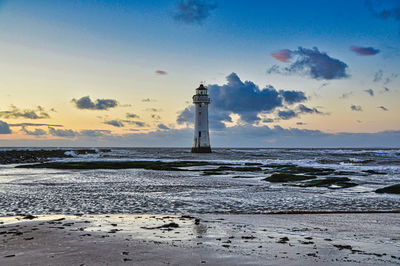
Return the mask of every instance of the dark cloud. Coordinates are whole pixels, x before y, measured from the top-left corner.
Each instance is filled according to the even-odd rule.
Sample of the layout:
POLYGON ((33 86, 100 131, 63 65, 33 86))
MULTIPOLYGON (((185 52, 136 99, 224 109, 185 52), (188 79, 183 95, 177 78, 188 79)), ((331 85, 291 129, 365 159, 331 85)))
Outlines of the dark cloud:
POLYGON ((290 75, 293 74, 306 75, 314 79, 321 80, 328 80, 345 78, 350 77, 346 71, 348 67, 346 63, 343 62, 338 59, 330 57, 327 53, 319 51, 317 47, 310 49, 299 47, 297 50, 291 51, 291 55, 295 58, 295 61, 287 67, 280 68, 279 66, 275 65, 268 69, 267 72, 269 74, 274 73, 290 75))
POLYGON ((143 127, 147 126, 147 124, 143 122, 139 121, 129 121, 129 123, 135 125, 139 127, 143 127))
POLYGON ((26 135, 38 136, 42 136, 47 134, 48 133, 44 130, 43 129, 37 128, 34 130, 30 130, 26 129, 25 125, 24 127, 23 125, 22 130, 26 135))
POLYGON ((43 119, 50 118, 49 114, 45 112, 45 110, 40 106, 33 110, 31 109, 27 109, 21 110, 15 106, 11 104, 11 110, 5 111, 0 111, 0 117, 9 118, 16 118, 37 119, 43 119))
MULTIPOLYGON (((209 106, 209 114, 210 128, 215 130, 225 128, 224 122, 232 122, 230 114, 239 114, 241 120, 247 123, 253 123, 260 120, 259 113, 272 113, 276 108, 306 101, 308 99, 303 92, 291 90, 276 90, 273 86, 269 85, 261 89, 254 83, 250 81, 243 81, 238 77, 236 73, 232 73, 226 77, 227 83, 223 85, 209 85, 207 86, 212 103, 209 106)), ((177 120, 177 124, 189 124, 193 123, 194 115, 194 106, 189 106, 179 113, 177 120)))
POLYGON ((160 120, 162 118, 160 116, 156 114, 152 114, 151 117, 156 120, 160 120))
POLYGON ((200 24, 210 15, 211 11, 217 7, 216 4, 210 3, 204 0, 180 0, 177 5, 173 17, 177 21, 182 22, 188 24, 196 24, 194 23, 200 24))
POLYGON ((169 128, 169 127, 163 124, 158 124, 158 128, 162 130, 168 130, 169 128))
POLYGON ((122 121, 120 120, 108 120, 110 121, 105 121, 104 124, 110 125, 116 127, 124 127, 124 125, 122 121))
POLYGON ((351 105, 350 108, 352 111, 363 111, 362 107, 361 106, 351 105))
POLYGON ((261 121, 265 123, 270 123, 274 122, 274 119, 270 118, 265 118, 261 121))
POLYGON ((389 92, 391 90, 389 88, 385 87, 384 87, 383 91, 385 92, 389 92))
POLYGON ((77 136, 78 136, 78 132, 68 129, 56 129, 52 127, 49 127, 49 134, 57 137, 68 138, 73 138, 77 136))
POLYGON ((373 80, 374 82, 378 82, 382 80, 383 76, 383 72, 382 70, 378 70, 374 75, 374 79, 373 80))
POLYGON ((281 110, 283 111, 278 111, 278 117, 284 120, 287 120, 292 118, 297 117, 298 114, 293 110, 281 110))
POLYGON ((387 108, 383 106, 381 106, 377 107, 384 111, 388 111, 388 109, 387 108))
POLYGON ((139 118, 139 116, 135 114, 131 113, 126 113, 126 117, 129 118, 139 118))
POLYGON ((43 126, 60 127, 64 127, 61 125, 57 124, 53 124, 37 123, 17 123, 15 124, 9 124, 9 126, 13 127, 17 127, 22 126, 20 127, 29 126, 38 126, 36 127, 43 126))
POLYGON ((72 99, 72 101, 78 109, 100 110, 107 110, 114 107, 118 106, 118 102, 116 100, 112 99, 98 99, 94 102, 91 100, 89 96, 86 96, 79 99, 72 99))
POLYGON ((167 75, 167 72, 162 70, 156 70, 155 73, 159 75, 167 75))
POLYGON ((55 129, 51 127, 49 127, 49 134, 57 137, 64 138, 69 138, 90 137, 96 137, 109 136, 112 132, 108 130, 86 130, 76 131, 69 129, 55 129))
POLYGON ((371 96, 374 96, 374 91, 371 89, 368 89, 366 90, 363 91, 367 93, 371 96))
POLYGON ((279 92, 282 96, 284 100, 287 104, 292 104, 306 101, 307 99, 307 98, 304 93, 305 92, 297 91, 288 91, 280 90, 279 92))
POLYGON ((107 136, 111 134, 111 131, 109 130, 83 130, 79 132, 80 137, 81 136, 92 137, 96 137, 107 136))
POLYGON ((302 104, 300 104, 293 110, 281 110, 277 112, 277 116, 281 119, 286 120, 300 116, 302 114, 325 114, 316 108, 310 108, 302 104))
POLYGON ((0 134, 10 134, 11 132, 11 131, 8 124, 5 122, 0 120, 0 134))
POLYGON ((351 46, 350 49, 351 50, 357 54, 361 56, 369 56, 378 54, 381 51, 378 49, 376 49, 372 47, 365 47, 351 46))
POLYGON ((292 55, 292 52, 288 49, 283 49, 276 52, 272 52, 271 55, 272 56, 276 59, 282 62, 288 62, 290 59, 292 55))
POLYGON ((296 125, 301 125, 299 126, 304 125, 308 125, 306 123, 302 122, 297 122, 296 125))

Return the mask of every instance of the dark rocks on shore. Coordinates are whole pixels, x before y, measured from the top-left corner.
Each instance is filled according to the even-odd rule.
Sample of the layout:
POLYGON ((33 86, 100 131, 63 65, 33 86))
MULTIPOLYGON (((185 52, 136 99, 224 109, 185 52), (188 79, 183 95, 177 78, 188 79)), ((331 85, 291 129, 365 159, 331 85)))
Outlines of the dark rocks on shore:
POLYGON ((274 182, 292 182, 301 181, 318 178, 316 176, 312 175, 302 175, 283 173, 276 173, 278 174, 273 174, 269 177, 264 179, 265 181, 274 182))
POLYGON ((357 186, 357 184, 355 183, 350 182, 349 183, 350 179, 346 177, 328 177, 330 178, 320 179, 314 180, 306 182, 301 185, 303 187, 326 187, 331 189, 346 188, 357 186))
POLYGON ((400 194, 400 184, 396 184, 396 185, 389 186, 382 188, 376 190, 375 192, 377 193, 381 193, 396 194, 400 194))
MULTIPOLYGON (((96 154, 98 151, 94 149, 65 150, 61 149, 53 150, 47 150, 42 149, 38 150, 6 150, 0 151, 0 164, 10 164, 25 163, 29 163, 44 162, 49 160, 49 158, 69 158, 74 156, 70 153, 67 151, 71 151, 74 153, 79 155, 82 154, 96 154)), ((108 152, 112 150, 106 149, 102 149, 101 152, 108 152)))
POLYGON ((17 166, 17 168, 39 168, 62 169, 140 169, 155 170, 178 171, 190 171, 182 168, 183 167, 201 166, 213 164, 212 163, 199 161, 178 161, 172 162, 150 161, 78 161, 74 162, 53 162, 36 164, 24 165, 17 166))

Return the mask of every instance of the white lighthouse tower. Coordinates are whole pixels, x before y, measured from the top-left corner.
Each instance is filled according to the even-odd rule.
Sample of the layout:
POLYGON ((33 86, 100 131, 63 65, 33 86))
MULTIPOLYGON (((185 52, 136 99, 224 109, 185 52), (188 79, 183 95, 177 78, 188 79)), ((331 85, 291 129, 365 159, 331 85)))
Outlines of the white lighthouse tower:
POLYGON ((210 98, 208 97, 208 93, 207 88, 205 88, 202 83, 196 90, 196 94, 193 97, 193 102, 195 106, 195 112, 194 135, 194 139, 192 149, 191 151, 194 153, 210 153, 211 151, 209 136, 208 117, 208 105, 210 102, 210 98))

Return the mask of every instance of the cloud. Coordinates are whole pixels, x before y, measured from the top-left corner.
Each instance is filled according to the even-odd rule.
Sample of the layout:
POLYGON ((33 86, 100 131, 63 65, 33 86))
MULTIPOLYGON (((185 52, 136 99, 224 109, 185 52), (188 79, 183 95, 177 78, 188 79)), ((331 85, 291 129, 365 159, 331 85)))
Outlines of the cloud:
POLYGON ((188 24, 201 24, 210 14, 217 6, 204 0, 180 0, 177 5, 173 17, 177 21, 182 22, 188 24))
POLYGON ((277 116, 281 119, 286 120, 297 117, 302 114, 314 114, 312 113, 319 114, 325 114, 316 108, 310 108, 302 104, 300 104, 293 110, 281 110, 277 112, 277 116))
POLYGON ((86 96, 79 99, 72 99, 72 101, 78 109, 100 110, 107 110, 114 107, 118 106, 118 102, 116 100, 112 99, 98 99, 94 102, 91 100, 89 96, 86 96))
POLYGON ((156 120, 160 120, 162 118, 160 116, 156 114, 152 114, 151 117, 156 120))
POLYGON ((387 108, 383 106, 381 106, 377 107, 384 111, 388 111, 388 109, 387 108))
POLYGON ((96 137, 107 136, 111 134, 111 131, 109 130, 83 130, 79 132, 80 137, 81 136, 92 137, 96 137))
POLYGON ((139 118, 139 116, 135 114, 131 113, 126 113, 126 117, 129 118, 139 118))
POLYGON ((381 51, 378 49, 376 49, 372 47, 364 47, 352 46, 351 45, 350 50, 354 52, 358 55, 363 56, 369 56, 378 54, 381 51))
POLYGON ((147 108, 146 111, 153 112, 161 112, 162 110, 163 109, 151 108, 147 108))
POLYGON ((383 75, 383 71, 381 69, 379 70, 374 74, 374 78, 373 80, 374 82, 378 82, 382 80, 383 75))
POLYGON ((111 135, 111 131, 107 130, 86 130, 76 131, 69 129, 55 129, 51 127, 49 127, 49 134, 57 137, 70 139, 75 138, 75 139, 81 137, 96 137, 109 136, 111 135))
POLYGON ((400 21, 400 3, 397 1, 380 1, 366 0, 365 2, 367 6, 374 16, 375 16, 384 20, 390 19, 394 19, 396 21, 400 21))
POLYGON ((168 130, 169 128, 169 127, 163 124, 158 124, 158 126, 157 127, 162 130, 168 130))
POLYGON ((167 72, 162 70, 156 70, 155 73, 159 75, 167 75, 167 72))
POLYGON ((49 134, 57 137, 68 138, 73 138, 77 136, 78 134, 78 132, 68 129, 56 129, 52 127, 49 127, 49 134))
POLYGON ((308 125, 306 123, 302 122, 297 122, 296 125, 308 125))
POLYGON ((105 121, 104 124, 110 125, 116 127, 124 127, 124 125, 122 121, 120 120, 108 120, 110 121, 105 121))
MULTIPOLYGON (((231 114, 235 114, 239 115, 242 122, 249 123, 253 123, 261 120, 260 114, 265 113, 271 113, 279 107, 283 107, 306 101, 307 98, 304 92, 292 90, 276 90, 273 86, 268 85, 261 89, 254 83, 250 81, 242 81, 236 73, 232 73, 226 77, 227 81, 226 84, 220 85, 215 84, 207 86, 210 98, 212 102, 209 106, 209 116, 210 128, 215 130, 225 128, 225 122, 232 122, 231 114)), ((177 123, 189 125, 193 123, 194 117, 194 107, 193 105, 186 108, 178 114, 177 123)))
POLYGON ((278 111, 278 117, 284 120, 287 120, 292 118, 297 117, 298 114, 293 110, 281 110, 283 111, 278 111))
POLYGON ((11 132, 11 131, 8 124, 5 122, 0 120, 0 134, 10 134, 11 132))
POLYGON ((363 91, 367 93, 371 96, 374 96, 374 91, 371 89, 368 89, 366 90, 363 91))
POLYGON ((292 55, 292 52, 288 49, 283 49, 276 52, 272 52, 271 55, 272 56, 276 59, 282 62, 288 62, 290 59, 292 55))
POLYGON ((389 92, 391 90, 389 88, 385 87, 384 88, 384 92, 389 92))
POLYGON ((13 124, 9 124, 9 126, 13 127, 17 127, 22 126, 20 127, 29 126, 44 126, 59 127, 63 127, 63 125, 55 124, 38 123, 17 123, 13 124))
POLYGON ((144 98, 146 99, 142 99, 142 102, 154 102, 155 100, 148 98, 144 98))
POLYGON ((361 106, 351 105, 350 108, 352 111, 363 111, 361 106))
POLYGON ((129 121, 129 123, 135 125, 139 127, 144 127, 148 125, 144 122, 138 121, 129 121))
POLYGON ((22 130, 26 135, 38 136, 42 136, 47 134, 48 133, 44 130, 39 128, 36 128, 34 131, 26 129, 25 125, 24 127, 23 125, 22 130))
POLYGON ((45 111, 42 106, 37 106, 37 108, 33 110, 31 109, 27 109, 21 110, 15 106, 11 104, 11 110, 5 111, 0 111, 0 117, 9 118, 16 118, 37 119, 43 119, 50 118, 49 114, 45 112, 45 111))
POLYGON ((299 47, 297 50, 291 51, 291 55, 297 59, 289 66, 281 68, 279 66, 275 65, 268 69, 267 72, 269 74, 273 73, 289 75, 295 74, 302 75, 307 75, 313 79, 320 80, 328 80, 345 78, 350 77, 346 71, 348 67, 346 63, 343 62, 338 59, 330 57, 327 53, 319 51, 317 47, 310 49, 299 47))
POLYGON ((280 90, 279 92, 282 97, 287 104, 292 104, 306 101, 307 99, 307 98, 304 93, 305 92, 297 91, 288 91, 280 90))
POLYGON ((344 93, 338 98, 341 99, 345 99, 352 95, 354 93, 352 92, 347 92, 349 93, 344 93))
POLYGON ((266 118, 262 119, 262 122, 265 123, 270 123, 274 122, 274 119, 270 118, 266 118))

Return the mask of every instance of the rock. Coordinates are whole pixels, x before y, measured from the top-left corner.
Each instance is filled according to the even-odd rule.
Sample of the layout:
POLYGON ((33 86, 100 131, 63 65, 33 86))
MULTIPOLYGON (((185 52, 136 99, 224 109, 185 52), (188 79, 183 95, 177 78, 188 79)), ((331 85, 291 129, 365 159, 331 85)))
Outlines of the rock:
POLYGON ((273 174, 269 177, 264 179, 263 180, 271 182, 292 182, 301 181, 318 178, 316 176, 304 175, 300 175, 284 173, 279 173, 277 174, 273 174))
POLYGON ((396 184, 396 185, 389 186, 382 188, 376 190, 375 192, 377 193, 381 193, 396 194, 400 194, 400 184, 396 184))
POLYGON ((330 178, 320 179, 314 180, 306 182, 301 185, 303 187, 326 187, 332 189, 347 188, 357 186, 357 184, 355 183, 350 182, 349 183, 350 179, 346 177, 328 177, 330 178))
POLYGON ((38 217, 30 214, 29 215, 25 215, 22 219, 26 219, 31 220, 36 218, 38 217))

